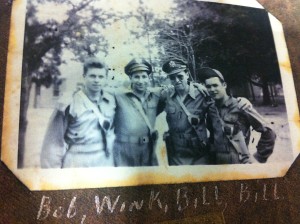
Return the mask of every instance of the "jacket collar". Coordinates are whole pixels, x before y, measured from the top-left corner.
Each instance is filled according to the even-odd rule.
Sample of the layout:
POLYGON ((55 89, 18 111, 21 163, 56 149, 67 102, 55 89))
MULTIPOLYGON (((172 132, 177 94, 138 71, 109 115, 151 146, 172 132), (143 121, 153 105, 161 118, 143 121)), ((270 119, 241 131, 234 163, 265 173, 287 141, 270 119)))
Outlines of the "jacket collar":
POLYGON ((230 97, 225 101, 223 105, 226 107, 230 106, 233 102, 233 97, 232 96, 228 96, 230 97))

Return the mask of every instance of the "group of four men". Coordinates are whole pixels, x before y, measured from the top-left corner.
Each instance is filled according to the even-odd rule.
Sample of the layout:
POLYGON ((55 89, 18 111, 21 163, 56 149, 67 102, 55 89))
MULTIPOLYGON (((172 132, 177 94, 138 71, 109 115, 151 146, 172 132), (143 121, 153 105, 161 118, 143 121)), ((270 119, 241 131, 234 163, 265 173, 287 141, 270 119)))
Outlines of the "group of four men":
POLYGON ((226 91, 227 86, 223 76, 219 71, 209 68, 201 68, 200 74, 210 96, 206 95, 205 87, 189 80, 189 71, 186 63, 180 60, 170 60, 163 65, 162 70, 168 75, 171 85, 160 88, 150 89, 150 81, 149 76, 152 72, 152 66, 145 60, 132 59, 125 67, 125 73, 130 77, 131 89, 112 93, 105 90, 104 85, 107 80, 108 68, 103 62, 96 58, 91 58, 86 60, 83 67, 84 88, 74 93, 71 102, 65 103, 59 103, 50 121, 45 137, 41 154, 41 167, 47 168, 88 167, 111 166, 153 166, 158 165, 155 149, 159 133, 155 129, 156 117, 165 110, 169 130, 163 135, 166 145, 169 165, 227 164, 251 163, 248 147, 251 126, 261 134, 254 157, 260 162, 265 162, 273 151, 276 135, 265 123, 261 117, 246 99, 239 100, 228 95, 226 91))

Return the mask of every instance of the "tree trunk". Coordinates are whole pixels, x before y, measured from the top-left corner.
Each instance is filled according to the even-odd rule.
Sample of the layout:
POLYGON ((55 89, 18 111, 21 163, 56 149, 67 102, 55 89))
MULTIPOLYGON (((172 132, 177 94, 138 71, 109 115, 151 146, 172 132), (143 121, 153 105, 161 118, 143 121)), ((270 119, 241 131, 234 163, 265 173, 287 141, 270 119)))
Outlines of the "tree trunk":
POLYGON ((23 64, 23 69, 22 74, 23 72, 22 79, 21 93, 20 110, 20 115, 19 132, 18 153, 18 168, 23 168, 24 166, 25 143, 25 139, 27 126, 28 121, 27 120, 27 114, 29 103, 29 99, 32 81, 31 83, 31 77, 28 72, 27 64, 23 64))
POLYGON ((269 105, 271 104, 271 100, 270 96, 269 87, 268 83, 266 79, 262 78, 262 82, 263 98, 263 105, 269 105))
POLYGON ((195 57, 193 48, 191 44, 189 44, 190 46, 190 50, 191 48, 190 52, 191 56, 192 68, 192 74, 194 81, 198 82, 200 80, 197 80, 196 69, 195 57))
POLYGON ((39 108, 40 106, 41 90, 41 85, 40 81, 36 81, 38 82, 35 82, 35 88, 34 103, 34 108, 39 108))
POLYGON ((249 82, 250 86, 251 93, 253 102, 257 101, 256 100, 256 98, 253 86, 252 82, 249 82))
POLYGON ((277 105, 274 95, 274 85, 272 84, 270 84, 271 97, 272 101, 272 106, 275 106, 273 107, 277 106, 277 105))

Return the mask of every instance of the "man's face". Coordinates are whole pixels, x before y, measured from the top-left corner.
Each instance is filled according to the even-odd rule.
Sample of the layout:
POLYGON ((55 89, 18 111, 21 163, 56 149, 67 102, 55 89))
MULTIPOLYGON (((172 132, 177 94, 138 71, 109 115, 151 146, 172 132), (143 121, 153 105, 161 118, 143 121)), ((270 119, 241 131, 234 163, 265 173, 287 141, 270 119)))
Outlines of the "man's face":
POLYGON ((139 92, 145 92, 147 89, 149 85, 149 77, 146 71, 136 71, 138 72, 134 72, 130 77, 132 90, 139 92))
POLYGON ((227 95, 226 91, 227 85, 225 82, 221 82, 221 81, 218 77, 214 77, 212 78, 206 79, 205 82, 206 87, 210 95, 214 100, 218 100, 222 99, 227 95))
POLYGON ((188 78, 189 78, 186 72, 184 71, 182 71, 180 72, 169 76, 170 81, 171 79, 171 84, 174 86, 176 91, 181 91, 186 90, 186 89, 188 85, 188 78))
POLYGON ((107 80, 106 71, 104 68, 89 68, 84 76, 85 82, 85 86, 89 91, 96 92, 100 91, 104 85, 105 85, 107 80))

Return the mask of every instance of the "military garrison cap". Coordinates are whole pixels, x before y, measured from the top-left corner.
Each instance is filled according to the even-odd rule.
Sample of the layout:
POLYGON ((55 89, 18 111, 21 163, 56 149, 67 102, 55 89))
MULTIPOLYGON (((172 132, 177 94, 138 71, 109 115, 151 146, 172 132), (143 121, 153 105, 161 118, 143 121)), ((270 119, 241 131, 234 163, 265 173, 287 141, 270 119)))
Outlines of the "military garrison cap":
POLYGON ((164 63, 162 67, 162 70, 169 75, 173 75, 178 73, 182 71, 185 71, 188 67, 187 68, 187 63, 182 60, 178 59, 173 59, 175 60, 170 60, 164 63))
POLYGON ((218 77, 221 81, 225 82, 223 75, 218 70, 207 67, 204 67, 199 70, 199 74, 200 80, 204 82, 206 79, 215 78, 213 77, 218 77))
POLYGON ((131 75, 135 72, 140 71, 146 71, 148 75, 152 72, 152 66, 144 59, 132 59, 125 67, 125 72, 127 75, 131 75))

